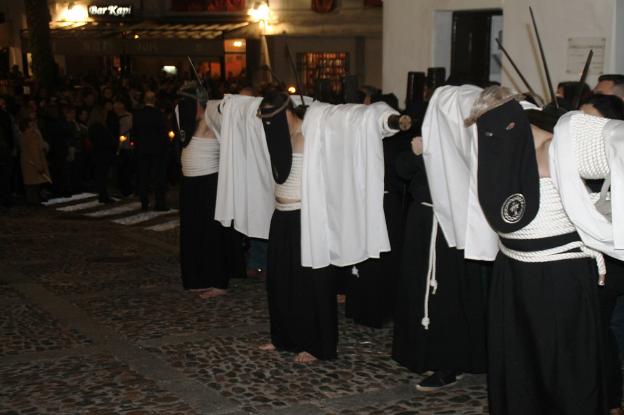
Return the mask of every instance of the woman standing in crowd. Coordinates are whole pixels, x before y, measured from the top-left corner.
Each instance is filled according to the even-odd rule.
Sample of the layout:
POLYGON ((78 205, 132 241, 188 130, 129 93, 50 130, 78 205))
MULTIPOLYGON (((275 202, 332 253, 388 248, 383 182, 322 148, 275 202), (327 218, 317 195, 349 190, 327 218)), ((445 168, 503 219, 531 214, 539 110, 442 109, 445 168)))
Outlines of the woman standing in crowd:
POLYGON ((106 125, 107 113, 103 106, 96 106, 91 111, 88 130, 88 136, 93 146, 93 158, 95 166, 94 172, 98 199, 101 203, 111 203, 112 199, 109 196, 107 186, 108 178, 111 167, 114 162, 118 147, 118 141, 117 137, 113 135, 106 125))
POLYGON ((47 183, 51 183, 50 175, 46 158, 46 153, 49 147, 42 137, 35 120, 29 117, 22 119, 19 123, 19 127, 21 132, 20 147, 21 151, 20 158, 23 179, 25 190, 26 202, 30 205, 37 205, 41 203, 40 192, 41 192, 40 185, 47 183))

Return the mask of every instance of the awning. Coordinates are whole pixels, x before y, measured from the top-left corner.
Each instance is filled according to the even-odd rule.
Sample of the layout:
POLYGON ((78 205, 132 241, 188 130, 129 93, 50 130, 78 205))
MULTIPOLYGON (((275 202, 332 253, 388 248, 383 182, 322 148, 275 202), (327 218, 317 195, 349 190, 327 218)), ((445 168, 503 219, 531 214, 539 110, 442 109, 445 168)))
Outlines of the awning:
MULTIPOLYGON (((219 38, 230 32, 241 29, 247 26, 249 22, 219 23, 165 23, 144 21, 134 24, 107 22, 82 22, 78 23, 50 22, 51 35, 53 39, 68 38, 109 38, 113 37, 126 38, 137 36, 142 39, 192 39, 196 40, 205 39, 209 40, 219 38)), ((27 38, 27 30, 23 36, 27 38)))

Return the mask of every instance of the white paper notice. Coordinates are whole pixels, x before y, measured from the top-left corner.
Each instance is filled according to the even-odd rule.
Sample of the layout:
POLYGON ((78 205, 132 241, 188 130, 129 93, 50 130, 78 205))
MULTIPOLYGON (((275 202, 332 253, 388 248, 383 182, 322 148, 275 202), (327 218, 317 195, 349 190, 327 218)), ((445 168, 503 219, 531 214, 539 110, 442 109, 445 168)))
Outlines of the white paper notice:
POLYGON ((567 63, 567 73, 580 76, 583 70, 589 51, 593 50, 593 56, 589 72, 592 75, 596 76, 602 74, 604 70, 604 60, 605 54, 606 38, 596 37, 578 37, 578 38, 568 38, 567 63))

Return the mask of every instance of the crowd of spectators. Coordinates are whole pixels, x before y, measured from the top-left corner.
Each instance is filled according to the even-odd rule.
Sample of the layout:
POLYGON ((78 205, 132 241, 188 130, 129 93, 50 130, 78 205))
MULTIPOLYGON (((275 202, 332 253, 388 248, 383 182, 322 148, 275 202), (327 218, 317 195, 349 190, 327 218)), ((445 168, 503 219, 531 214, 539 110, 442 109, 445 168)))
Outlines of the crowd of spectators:
MULTIPOLYGON (((138 138, 133 130, 133 119, 146 107, 145 97, 152 97, 153 102, 147 105, 160 111, 163 115, 167 153, 159 162, 167 172, 167 181, 174 184, 179 174, 179 146, 176 139, 176 125, 174 111, 177 97, 176 93, 182 82, 181 78, 164 75, 159 77, 106 75, 89 74, 78 78, 60 78, 54 89, 46 88, 23 76, 17 68, 13 68, 5 79, 0 81, 0 205, 7 207, 23 196, 28 203, 37 205, 48 197, 62 197, 85 191, 98 192, 100 202, 110 202, 109 189, 115 196, 124 197, 137 193, 140 182, 138 175, 139 165, 136 148, 138 138)), ((212 95, 217 98, 226 92, 238 92, 241 86, 216 83, 212 85, 212 95)))

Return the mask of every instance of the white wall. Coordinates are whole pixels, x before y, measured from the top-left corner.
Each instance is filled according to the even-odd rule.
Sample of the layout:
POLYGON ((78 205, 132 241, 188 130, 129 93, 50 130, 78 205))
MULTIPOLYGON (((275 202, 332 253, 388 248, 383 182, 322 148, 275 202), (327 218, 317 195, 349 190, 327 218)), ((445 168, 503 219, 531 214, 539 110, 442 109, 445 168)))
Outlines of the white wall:
POLYGON ((453 12, 445 10, 434 10, 433 13, 434 24, 432 38, 432 53, 433 55, 432 66, 437 67, 444 67, 446 74, 450 73, 452 50, 452 36, 453 12))
POLYGON ((374 86, 381 89, 382 65, 382 39, 369 37, 365 39, 364 72, 364 84, 374 86))
MULTIPOLYGON (((444 37, 435 33, 434 10, 461 10, 503 8, 503 43, 536 91, 544 96, 547 92, 535 43, 529 26, 530 20, 528 5, 534 7, 554 83, 578 79, 577 74, 566 74, 568 37, 606 37, 606 47, 604 72, 624 72, 624 38, 623 21, 616 27, 615 22, 617 14, 624 15, 624 0, 416 0, 385 0, 383 14, 383 66, 382 75, 384 92, 393 92, 399 97, 400 103, 404 101, 408 71, 424 71, 435 64, 433 46, 435 37, 444 37), (616 31, 620 34, 618 48, 614 47, 616 31), (616 1, 619 5, 616 11, 616 1)), ((502 83, 515 87, 517 78, 508 62, 503 60, 502 83)), ((587 82, 593 86, 599 74, 591 72, 587 82)), ((519 89, 524 90, 524 86, 518 85, 519 89)))
POLYGON ((613 46, 614 56, 614 72, 619 73, 624 73, 624 0, 616 0, 616 11, 614 15, 615 37, 615 41, 613 46))
MULTIPOLYGON (((579 80, 579 74, 566 73, 568 59, 568 39, 576 37, 597 37, 606 38, 604 73, 615 72, 613 53, 615 33, 614 22, 615 0, 551 0, 538 2, 526 0, 506 0, 504 8, 504 20, 503 43, 537 93, 548 98, 547 86, 539 57, 539 53, 530 22, 529 5, 532 5, 546 54, 554 88, 559 81, 579 80)), ((520 90, 526 90, 508 64, 504 62, 503 84, 518 86, 520 90)), ((600 74, 590 72, 587 82, 592 88, 600 74)))

